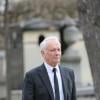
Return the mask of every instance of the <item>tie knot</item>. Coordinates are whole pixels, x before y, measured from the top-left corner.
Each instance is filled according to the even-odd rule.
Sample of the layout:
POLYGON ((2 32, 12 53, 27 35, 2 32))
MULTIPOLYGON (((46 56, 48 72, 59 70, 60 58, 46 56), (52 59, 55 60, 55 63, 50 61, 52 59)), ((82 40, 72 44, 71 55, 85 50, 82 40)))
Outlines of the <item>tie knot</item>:
POLYGON ((55 73, 56 72, 56 68, 53 68, 53 72, 55 73))

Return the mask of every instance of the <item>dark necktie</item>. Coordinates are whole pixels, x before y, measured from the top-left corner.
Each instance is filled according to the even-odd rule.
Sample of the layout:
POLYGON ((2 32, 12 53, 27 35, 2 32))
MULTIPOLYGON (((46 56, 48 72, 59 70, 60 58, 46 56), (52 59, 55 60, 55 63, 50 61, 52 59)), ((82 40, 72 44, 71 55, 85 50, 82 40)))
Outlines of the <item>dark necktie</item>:
POLYGON ((54 82, 55 94, 55 100, 60 100, 59 89, 58 80, 57 79, 56 72, 56 68, 53 68, 54 76, 54 82))

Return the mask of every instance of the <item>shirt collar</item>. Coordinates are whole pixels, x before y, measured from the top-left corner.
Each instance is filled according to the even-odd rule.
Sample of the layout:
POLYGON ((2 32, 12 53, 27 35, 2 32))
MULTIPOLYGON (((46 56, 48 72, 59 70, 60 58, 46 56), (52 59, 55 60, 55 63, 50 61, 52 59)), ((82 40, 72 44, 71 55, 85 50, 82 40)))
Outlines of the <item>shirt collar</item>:
POLYGON ((56 68, 57 71, 59 71, 59 66, 57 65, 54 67, 53 67, 45 62, 44 63, 44 64, 46 68, 49 72, 52 72, 53 68, 56 68))

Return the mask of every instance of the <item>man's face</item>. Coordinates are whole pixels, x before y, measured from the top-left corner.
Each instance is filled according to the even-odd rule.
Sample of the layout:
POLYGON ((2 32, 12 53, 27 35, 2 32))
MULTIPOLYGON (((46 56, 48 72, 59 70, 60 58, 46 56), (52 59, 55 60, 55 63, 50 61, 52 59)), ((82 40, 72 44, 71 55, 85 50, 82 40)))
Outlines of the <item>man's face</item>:
POLYGON ((55 66, 60 63, 61 55, 61 46, 59 42, 55 40, 51 40, 53 41, 48 41, 48 43, 45 51, 42 53, 43 55, 44 60, 50 65, 53 66, 55 66))

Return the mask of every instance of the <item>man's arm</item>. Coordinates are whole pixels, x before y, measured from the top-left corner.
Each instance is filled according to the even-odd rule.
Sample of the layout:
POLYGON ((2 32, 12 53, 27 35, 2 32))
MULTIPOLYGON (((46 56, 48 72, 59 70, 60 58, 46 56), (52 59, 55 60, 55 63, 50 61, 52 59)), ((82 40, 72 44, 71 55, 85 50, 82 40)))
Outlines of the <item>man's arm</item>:
POLYGON ((34 93, 33 86, 32 75, 28 73, 27 72, 24 80, 24 82, 22 92, 22 100, 34 100, 34 93))
POLYGON ((72 79, 72 85, 73 83, 72 89, 72 93, 71 100, 76 100, 76 88, 75 81, 75 77, 74 72, 71 73, 72 79))

